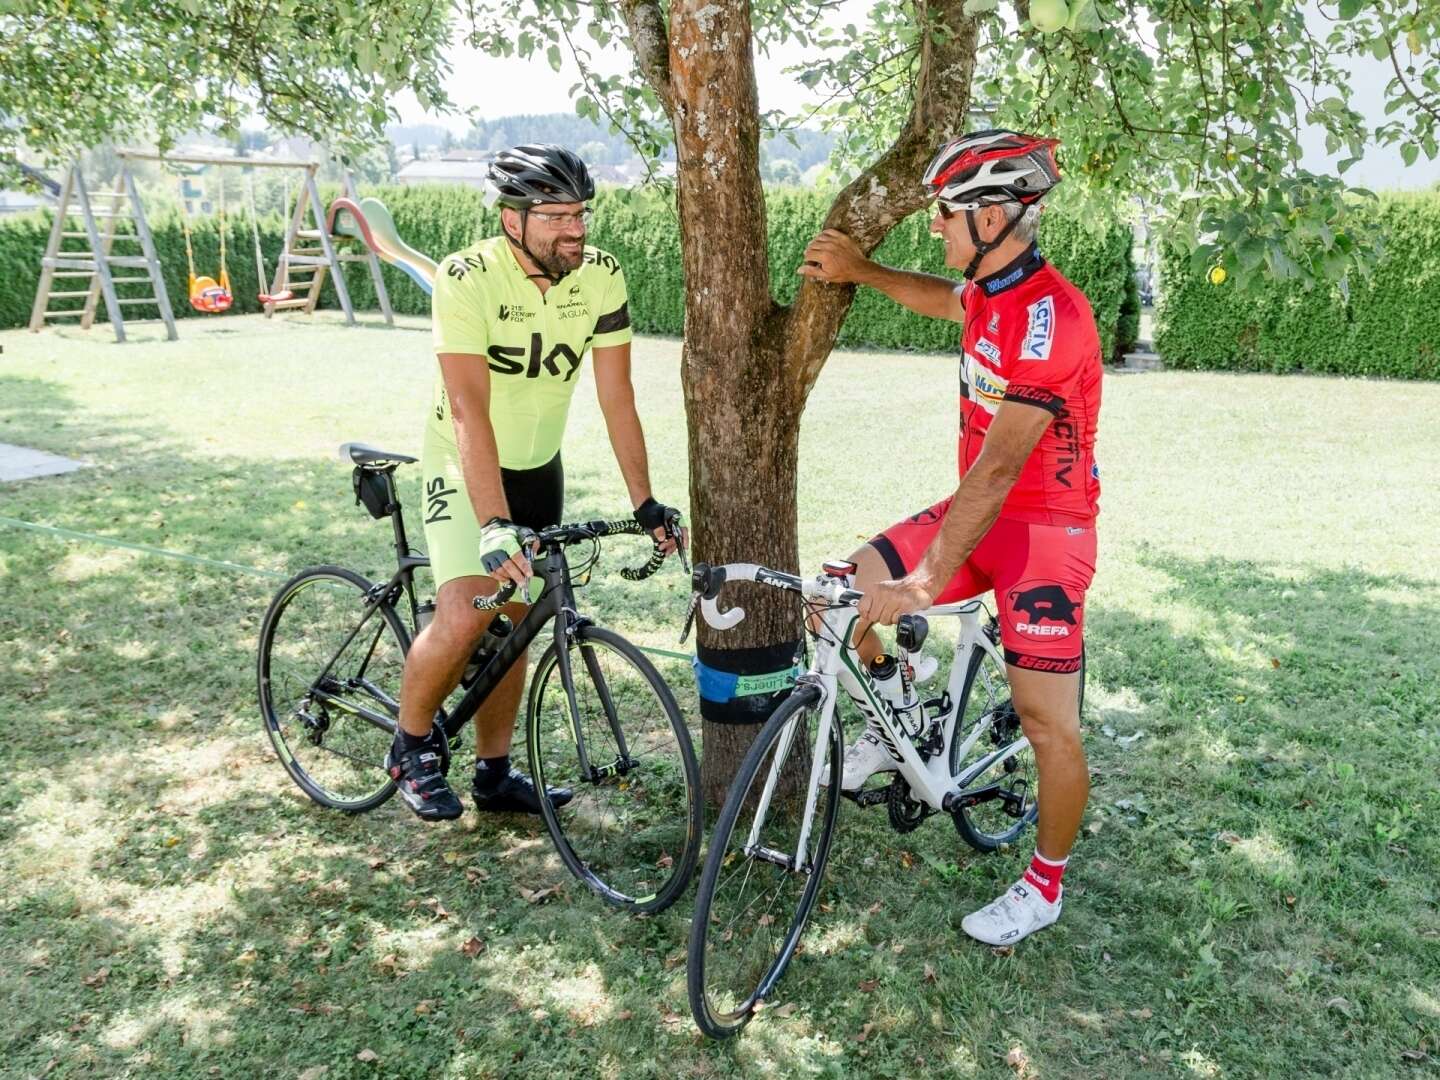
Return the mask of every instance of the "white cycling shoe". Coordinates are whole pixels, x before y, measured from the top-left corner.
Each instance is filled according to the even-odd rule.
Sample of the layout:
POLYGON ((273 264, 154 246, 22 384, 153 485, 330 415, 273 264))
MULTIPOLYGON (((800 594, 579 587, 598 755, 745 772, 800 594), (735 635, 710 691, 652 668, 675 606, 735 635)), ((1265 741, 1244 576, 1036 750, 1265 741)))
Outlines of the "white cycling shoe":
POLYGON ((1063 885, 1061 894, 1053 904, 1047 901, 1039 891, 1022 880, 1018 881, 992 903, 962 919, 962 929, 973 938, 991 946, 1012 945, 1033 933, 1056 922, 1060 915, 1063 902, 1063 885))
MULTIPOLYGON (((842 790, 852 792, 860 789, 870 777, 878 773, 896 771, 897 764, 882 744, 872 728, 867 725, 866 730, 847 751, 843 759, 842 790)), ((821 784, 827 782, 822 775, 821 784)))

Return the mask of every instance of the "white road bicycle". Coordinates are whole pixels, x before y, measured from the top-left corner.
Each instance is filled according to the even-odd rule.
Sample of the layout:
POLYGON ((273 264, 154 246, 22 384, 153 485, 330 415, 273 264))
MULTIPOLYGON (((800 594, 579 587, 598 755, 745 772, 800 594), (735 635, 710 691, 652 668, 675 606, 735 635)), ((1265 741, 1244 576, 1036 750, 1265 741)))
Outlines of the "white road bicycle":
POLYGON ((738 1033, 772 995, 794 956, 817 898, 836 827, 845 741, 837 707, 841 690, 876 728, 896 767, 883 786, 843 794, 862 806, 885 804, 894 830, 909 833, 935 812, 950 816, 961 837, 977 851, 990 852, 1014 840, 1036 821, 1038 786, 1033 752, 1012 706, 996 622, 980 599, 938 606, 900 619, 895 638, 902 673, 924 644, 932 618, 958 619, 958 638, 947 683, 939 697, 897 710, 888 702, 850 643, 862 594, 850 587, 851 563, 826 563, 822 574, 811 580, 752 564, 694 567, 693 582, 700 611, 711 626, 727 630, 745 618, 740 606, 721 612, 717 598, 727 583, 752 582, 803 596, 815 645, 808 669, 760 730, 736 774, 711 840, 699 886, 688 951, 688 993, 693 1016, 703 1033, 718 1040, 738 1033))

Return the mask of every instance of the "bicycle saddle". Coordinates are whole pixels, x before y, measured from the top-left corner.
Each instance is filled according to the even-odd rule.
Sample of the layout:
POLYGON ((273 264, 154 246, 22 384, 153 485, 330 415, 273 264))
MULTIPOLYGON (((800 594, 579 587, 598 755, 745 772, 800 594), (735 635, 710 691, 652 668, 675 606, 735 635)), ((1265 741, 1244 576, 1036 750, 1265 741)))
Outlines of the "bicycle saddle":
POLYGON ((380 449, 361 442, 351 442, 340 445, 339 453, 342 458, 347 458, 357 465, 394 465, 417 462, 417 458, 380 449))

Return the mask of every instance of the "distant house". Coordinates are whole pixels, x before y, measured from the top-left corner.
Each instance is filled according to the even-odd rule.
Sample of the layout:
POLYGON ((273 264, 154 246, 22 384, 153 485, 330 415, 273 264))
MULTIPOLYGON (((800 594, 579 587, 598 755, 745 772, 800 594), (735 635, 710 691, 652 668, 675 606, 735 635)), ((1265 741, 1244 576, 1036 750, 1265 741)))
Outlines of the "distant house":
POLYGON ((406 185, 433 183, 465 184, 476 187, 484 187, 488 169, 488 157, 486 161, 413 160, 403 166, 396 175, 397 181, 406 185))
POLYGON ((0 190, 0 215, 4 215, 29 211, 52 205, 54 201, 45 199, 34 194, 24 192, 0 190))

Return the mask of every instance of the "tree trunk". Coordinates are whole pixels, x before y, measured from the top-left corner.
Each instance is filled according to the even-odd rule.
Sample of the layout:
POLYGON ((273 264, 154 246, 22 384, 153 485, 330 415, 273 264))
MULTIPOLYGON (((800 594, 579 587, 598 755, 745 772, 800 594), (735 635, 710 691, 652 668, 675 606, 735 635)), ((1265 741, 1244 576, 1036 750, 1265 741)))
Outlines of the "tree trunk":
MULTIPOLYGON (((748 0, 672 0, 667 17, 657 0, 621 0, 637 63, 670 116, 675 136, 680 229, 686 284, 686 321, 682 369, 689 434, 690 489, 695 557, 710 563, 751 562, 798 572, 796 493, 800 415, 853 299, 853 289, 805 281, 792 308, 779 307, 771 298, 764 199, 759 170, 760 125, 748 0)), ((846 230, 871 252, 896 223, 925 204, 919 176, 939 140, 963 131, 975 61, 976 26, 963 12, 963 0, 916 1, 917 21, 922 25, 914 102, 907 125, 894 146, 838 196, 826 225, 846 230)), ((803 632, 798 598, 772 590, 736 588, 726 599, 747 609, 745 622, 721 635, 701 623, 696 642, 702 662, 731 673, 758 674, 786 669, 803 632)), ((721 802, 740 761, 779 694, 757 694, 720 707, 702 700, 702 785, 710 802, 721 802)))

